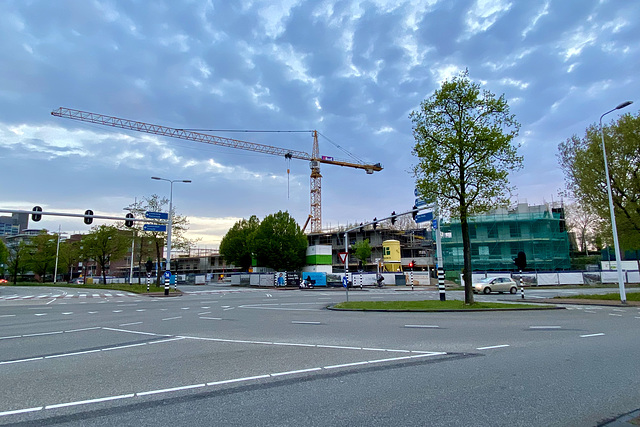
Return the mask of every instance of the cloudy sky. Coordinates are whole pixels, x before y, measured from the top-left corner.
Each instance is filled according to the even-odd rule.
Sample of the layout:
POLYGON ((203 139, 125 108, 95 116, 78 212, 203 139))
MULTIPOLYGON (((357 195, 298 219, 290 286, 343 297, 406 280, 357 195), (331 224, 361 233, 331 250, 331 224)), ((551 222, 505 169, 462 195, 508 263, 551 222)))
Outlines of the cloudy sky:
MULTIPOLYGON (((309 162, 193 142, 126 131, 54 117, 49 113, 60 106, 178 128, 215 129, 212 134, 311 153, 313 139, 310 132, 230 133, 225 130, 320 131, 320 155, 384 165, 384 170, 369 176, 359 169, 322 165, 323 227, 369 220, 410 209, 414 202, 411 151, 413 140, 409 114, 445 80, 468 68, 471 78, 498 95, 504 94, 522 127, 518 141, 525 168, 510 177, 517 190, 514 201, 536 204, 555 199, 565 183, 556 158, 558 143, 598 121, 599 115, 626 100, 636 101, 627 111, 638 112, 640 49, 640 2, 627 0, 387 0, 281 0, 164 0, 145 1, 59 0, 1 0, 0 5, 0 163, 2 167, 2 209, 29 209, 38 204, 46 211, 81 213, 90 208, 97 214, 120 216, 133 199, 156 194, 169 197, 169 183, 151 180, 151 176, 194 181, 190 184, 174 184, 174 206, 191 220, 191 238, 201 238, 199 247, 215 247, 236 220, 288 210, 302 225, 309 212, 309 162)), ((47 216, 34 227, 83 233, 89 229, 81 220, 47 216)))

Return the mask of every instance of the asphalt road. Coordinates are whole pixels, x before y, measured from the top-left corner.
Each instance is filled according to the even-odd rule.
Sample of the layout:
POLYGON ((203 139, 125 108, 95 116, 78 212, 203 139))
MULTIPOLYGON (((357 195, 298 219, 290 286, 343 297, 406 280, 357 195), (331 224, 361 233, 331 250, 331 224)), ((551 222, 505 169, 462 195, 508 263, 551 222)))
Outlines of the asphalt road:
MULTIPOLYGON (((631 307, 568 306, 563 310, 453 313, 372 313, 328 311, 326 305, 345 300, 345 291, 252 289, 203 286, 184 288, 182 297, 153 298, 118 292, 76 290, 68 288, 0 287, 0 425, 139 426, 178 425, 202 426, 221 425, 350 425, 395 425, 558 426, 595 425, 640 408, 640 308, 631 307)), ((348 292, 351 300, 438 299, 437 291, 401 291, 391 288, 348 292)), ((528 290, 527 297, 543 298, 576 290, 528 290)), ((477 295, 477 300, 519 300, 519 295, 477 295)), ((461 297, 461 292, 448 292, 448 298, 461 297)))

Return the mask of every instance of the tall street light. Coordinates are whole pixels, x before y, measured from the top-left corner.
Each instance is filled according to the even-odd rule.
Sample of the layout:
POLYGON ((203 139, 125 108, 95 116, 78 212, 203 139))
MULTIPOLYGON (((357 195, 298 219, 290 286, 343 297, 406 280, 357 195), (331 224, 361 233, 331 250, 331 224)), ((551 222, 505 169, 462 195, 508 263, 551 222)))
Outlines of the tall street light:
POLYGON ((604 116, 612 112, 626 107, 632 104, 632 101, 627 101, 620 104, 613 109, 606 112, 600 116, 600 131, 601 135, 605 169, 605 173, 606 179, 611 220, 616 260, 617 272, 619 287, 620 297, 622 304, 626 304, 626 296, 625 292, 621 261, 620 250, 617 233, 617 229, 612 198, 612 193, 608 168, 602 120, 604 116))
MULTIPOLYGON (((157 177, 151 177, 151 179, 165 181, 170 182, 170 202, 168 220, 167 245, 166 268, 166 272, 170 272, 171 246, 172 224, 172 198, 173 184, 174 182, 191 183, 191 180, 171 180, 163 178, 157 177)), ((169 290, 168 281, 165 280, 165 290, 164 294, 167 295, 169 294, 169 290)))

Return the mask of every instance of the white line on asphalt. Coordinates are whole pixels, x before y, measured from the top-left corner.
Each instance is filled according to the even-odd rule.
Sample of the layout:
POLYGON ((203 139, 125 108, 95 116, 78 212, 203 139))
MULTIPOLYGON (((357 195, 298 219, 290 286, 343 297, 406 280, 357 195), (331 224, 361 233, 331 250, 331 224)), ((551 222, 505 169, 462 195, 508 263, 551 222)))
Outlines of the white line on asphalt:
POLYGON ((439 326, 437 325, 404 325, 404 327, 409 328, 439 328, 439 326))
POLYGON ((64 312, 60 314, 64 315, 70 315, 74 313, 72 312, 64 312))
POLYGON ((333 369, 345 367, 355 366, 367 364, 369 363, 366 361, 362 361, 360 362, 355 362, 344 364, 335 365, 327 366, 323 367, 323 369, 333 369))
POLYGON ((358 347, 344 346, 330 345, 317 345, 318 348, 325 348, 340 349, 359 350, 362 348, 358 347))
POLYGON ((211 382, 207 383, 207 386, 226 384, 245 381, 267 378, 269 377, 268 373, 267 375, 261 375, 249 377, 240 378, 234 379, 211 382))
POLYGON ((182 318, 182 316, 177 316, 173 317, 160 319, 163 321, 174 320, 182 318))
POLYGON ((529 329, 561 329, 561 326, 530 326, 529 329))
POLYGON ((0 337, 0 340, 9 339, 17 338, 21 338, 23 336, 19 335, 15 335, 17 336, 10 336, 0 337))
POLYGON ((210 314, 212 313, 209 311, 207 312, 198 313, 199 316, 210 314))
POLYGON ((9 315, 0 315, 0 318, 12 317, 16 317, 16 315, 15 314, 11 314, 9 315))
POLYGON ((489 346, 476 348, 476 350, 482 350, 493 349, 498 348, 509 347, 509 345, 495 345, 493 346, 489 346))
POLYGON ((146 309, 137 309, 136 312, 142 312, 146 311, 146 309))
POLYGON ((304 347, 317 347, 313 344, 309 344, 293 343, 288 343, 274 342, 273 345, 291 346, 304 347))
POLYGON ((173 338, 166 339, 164 340, 160 340, 156 341, 148 342, 149 345, 154 344, 169 342, 174 341, 185 339, 182 337, 175 337, 173 338))
POLYGON ((96 311, 89 311, 88 314, 95 314, 99 312, 96 311))
POLYGON ((121 399, 130 398, 135 396, 135 394, 126 394, 128 395, 123 395, 106 397, 100 398, 81 401, 71 402, 45 406, 45 409, 52 409, 64 407, 81 405, 86 404, 96 403, 115 400, 121 399))
POLYGON ((231 308, 226 308, 222 310, 224 311, 233 310, 235 307, 229 307, 231 308))
POLYGON ((124 310, 114 310, 111 312, 116 313, 120 313, 124 310))
POLYGON ((191 308, 189 307, 184 307, 180 309, 184 310, 188 310, 191 308))
POLYGON ((46 356, 43 358, 46 359, 58 358, 63 357, 72 356, 85 354, 97 352, 102 351, 99 349, 94 349, 96 350, 91 350, 76 352, 61 354, 46 356))
POLYGON ((208 317, 203 316, 199 317, 200 319, 211 320, 222 320, 222 318, 212 317, 208 317))
POLYGON ((38 316, 44 316, 47 314, 45 313, 36 313, 33 315, 38 316))
POLYGON ((602 333, 596 333, 592 334, 580 335, 581 338, 590 337, 600 336, 604 336, 606 334, 602 333))
POLYGON ((84 328, 69 330, 63 332, 67 333, 79 332, 83 331, 100 329, 100 327, 86 327, 88 328, 84 328))
POLYGON ((321 323, 322 322, 314 321, 293 321, 290 323, 295 324, 305 324, 320 325, 321 323))
POLYGON ((119 346, 112 347, 101 349, 101 351, 106 351, 117 350, 127 348, 142 346, 147 345, 147 343, 136 343, 138 344, 134 344, 119 346))
POLYGON ((144 323, 140 321, 138 322, 134 322, 122 324, 118 325, 118 326, 122 327, 123 326, 127 326, 139 324, 140 324, 144 323))
POLYGON ((38 360, 42 360, 45 358, 41 357, 34 357, 36 358, 31 358, 15 360, 7 361, 0 362, 0 365, 18 363, 31 361, 38 360))
POLYGON ((48 305, 56 301, 56 300, 54 297, 53 299, 45 304, 46 305, 48 305))
POLYGON ((30 334, 25 334, 21 336, 23 337, 28 337, 39 336, 50 335, 61 334, 64 332, 62 331, 57 331, 53 332, 38 333, 30 334))
POLYGON ((102 329, 107 330, 119 332, 123 332, 137 334, 145 335, 158 336, 170 337, 170 335, 162 334, 151 333, 147 332, 135 331, 123 329, 112 328, 106 327, 102 327, 102 329))
POLYGON ((588 310, 584 310, 585 313, 597 314, 597 312, 588 310))
POLYGON ((618 314, 609 313, 610 316, 613 316, 622 317, 622 315, 618 314))
POLYGON ((32 412, 38 411, 43 409, 42 405, 41 407, 36 407, 23 409, 0 412, 0 416, 14 415, 17 414, 32 412))
POLYGON ((136 393, 136 396, 142 396, 155 394, 171 392, 183 390, 197 388, 204 387, 207 385, 204 383, 200 384, 198 384, 183 386, 176 387, 151 391, 136 393))
POLYGON ((322 368, 318 367, 314 368, 305 369, 275 373, 270 374, 271 377, 274 377, 286 375, 290 375, 302 373, 317 371, 322 370, 322 368))

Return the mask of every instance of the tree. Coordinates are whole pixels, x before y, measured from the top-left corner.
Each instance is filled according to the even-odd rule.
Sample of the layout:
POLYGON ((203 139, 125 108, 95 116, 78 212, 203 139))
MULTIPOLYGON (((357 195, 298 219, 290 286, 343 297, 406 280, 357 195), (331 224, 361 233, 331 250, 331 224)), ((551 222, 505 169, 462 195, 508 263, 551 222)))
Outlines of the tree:
POLYGON ((594 213, 591 209, 578 203, 573 203, 565 205, 566 223, 567 229, 576 233, 580 247, 580 251, 588 255, 589 255, 588 251, 596 236, 596 230, 600 227, 601 223, 600 217, 594 213))
POLYGON ((9 255, 9 252, 6 246, 2 240, 0 240, 0 277, 4 278, 5 270, 7 267, 7 263, 9 255))
POLYGON ((82 239, 82 250, 85 258, 91 258, 99 264, 102 273, 103 281, 106 285, 106 272, 109 264, 112 259, 118 260, 125 255, 131 242, 130 238, 115 226, 101 225, 92 228, 90 233, 86 234, 82 239))
POLYGON ((364 240, 357 242, 353 245, 352 244, 352 249, 355 253, 355 257, 362 263, 363 267, 365 266, 367 261, 371 255, 372 249, 368 239, 364 239, 364 240))
MULTIPOLYGON (((138 222, 134 222, 134 226, 136 239, 135 246, 138 251, 137 260, 139 271, 142 271, 143 260, 146 261, 151 254, 149 249, 154 248, 157 265, 161 267, 163 256, 163 249, 166 244, 167 232, 144 231, 142 223, 138 222)), ((157 212, 166 212, 169 208, 169 199, 154 194, 149 197, 143 197, 141 201, 137 201, 125 208, 127 210, 134 214, 134 217, 140 218, 144 217, 144 213, 148 211, 157 212)), ((187 238, 186 234, 189 222, 187 217, 177 214, 175 204, 172 208, 172 249, 188 249, 195 241, 187 238)), ((158 266, 156 281, 157 285, 161 283, 162 269, 158 266)))
POLYGON ((9 251, 7 263, 10 276, 11 274, 12 282, 14 285, 17 283, 17 279, 18 275, 23 275, 27 268, 26 260, 28 256, 28 251, 27 244, 23 241, 21 241, 17 244, 13 245, 8 248, 9 251))
POLYGON ((39 282, 46 282, 46 274, 53 272, 55 260, 57 240, 57 234, 52 235, 48 234, 47 230, 42 230, 38 235, 33 236, 27 244, 27 256, 25 260, 29 269, 35 273, 39 278, 39 282))
POLYGON ((307 238, 293 218, 286 212, 279 211, 275 214, 269 215, 261 222, 257 229, 253 234, 251 240, 251 250, 255 255, 259 264, 263 266, 272 268, 278 271, 284 270, 291 271, 300 269, 305 263, 306 257, 307 238))
POLYGON ((252 260, 252 250, 251 246, 253 234, 256 232, 260 224, 259 219, 254 215, 247 220, 243 219, 235 223, 233 227, 227 232, 221 241, 219 249, 220 253, 227 262, 246 270, 251 266, 252 260))
MULTIPOLYGON (((626 113, 615 122, 603 126, 614 209, 620 245, 623 249, 632 249, 640 247, 640 112, 635 116, 626 113)), ((581 138, 575 135, 558 145, 558 159, 565 176, 565 180, 570 193, 583 206, 589 206, 606 223, 610 223, 610 215, 606 179, 604 172, 604 159, 602 149, 602 140, 599 125, 593 124, 587 128, 585 136, 581 138)), ((609 237, 609 243, 613 238, 609 237)))
POLYGON ((69 273, 70 275, 69 280, 73 279, 72 275, 71 268, 80 261, 82 260, 81 252, 80 247, 80 241, 74 241, 66 240, 60 242, 59 252, 58 259, 58 266, 60 272, 64 272, 63 274, 69 273))
POLYGON ((415 143, 413 153, 420 160, 413 170, 419 195, 423 200, 436 199, 441 210, 460 218, 463 238, 465 304, 473 304, 471 254, 468 219, 470 215, 485 212, 495 207, 508 205, 509 200, 507 196, 512 190, 508 182, 508 173, 522 167, 522 157, 517 155, 517 146, 512 145, 513 139, 517 136, 520 125, 509 111, 509 107, 503 95, 498 98, 490 91, 481 89, 480 84, 472 82, 469 78, 467 70, 450 80, 444 81, 431 97, 423 101, 419 109, 411 113, 415 143))

